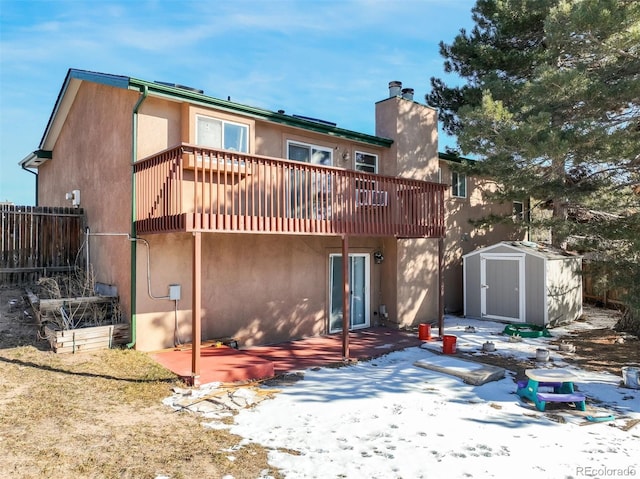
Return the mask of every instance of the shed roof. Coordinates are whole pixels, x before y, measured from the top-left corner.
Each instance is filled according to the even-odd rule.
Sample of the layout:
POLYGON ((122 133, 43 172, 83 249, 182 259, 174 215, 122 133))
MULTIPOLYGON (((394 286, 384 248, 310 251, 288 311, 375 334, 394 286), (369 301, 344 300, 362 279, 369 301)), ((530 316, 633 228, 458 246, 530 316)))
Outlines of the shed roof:
POLYGON ((573 259, 581 259, 580 255, 558 248, 552 246, 547 244, 527 241, 504 241, 493 245, 478 249, 463 256, 466 257, 471 256, 476 254, 489 252, 494 249, 500 247, 507 247, 517 251, 522 252, 546 259, 552 260, 573 259))

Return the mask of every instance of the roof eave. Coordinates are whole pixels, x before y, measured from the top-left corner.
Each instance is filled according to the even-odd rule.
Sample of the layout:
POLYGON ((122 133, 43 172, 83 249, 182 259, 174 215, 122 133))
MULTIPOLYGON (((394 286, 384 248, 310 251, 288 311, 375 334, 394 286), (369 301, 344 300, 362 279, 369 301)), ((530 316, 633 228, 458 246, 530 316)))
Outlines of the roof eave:
POLYGON ((394 143, 392 139, 370 135, 329 125, 271 111, 208 96, 197 92, 138 79, 131 78, 129 84, 130 89, 140 90, 146 87, 150 95, 165 98, 176 101, 184 101, 194 104, 242 115, 309 131, 313 131, 341 138, 388 148, 394 143))
POLYGON ((454 154, 442 152, 438 152, 438 158, 441 160, 456 163, 462 164, 464 162, 475 163, 477 160, 459 156, 454 154))
POLYGON ((73 69, 69 69, 66 76, 58 96, 52 112, 39 145, 39 148, 43 150, 52 150, 79 88, 82 81, 89 81, 119 88, 127 88, 129 83, 129 78, 127 77, 73 69))
POLYGON ((34 151, 27 155, 24 159, 19 162, 19 164, 23 169, 30 168, 37 168, 43 163, 52 159, 52 151, 39 149, 34 151))
MULTIPOLYGON (((275 123, 303 129, 376 146, 388 148, 394 143, 392 139, 370 135, 312 121, 241 104, 215 98, 193 91, 128 77, 74 69, 69 69, 57 98, 52 112, 39 145, 39 151, 52 151, 82 82, 88 81, 118 88, 140 91, 146 87, 151 95, 166 98, 170 100, 190 103, 252 117, 275 123)), ((19 164, 34 164, 35 158, 30 162, 24 162, 29 156, 19 164)))

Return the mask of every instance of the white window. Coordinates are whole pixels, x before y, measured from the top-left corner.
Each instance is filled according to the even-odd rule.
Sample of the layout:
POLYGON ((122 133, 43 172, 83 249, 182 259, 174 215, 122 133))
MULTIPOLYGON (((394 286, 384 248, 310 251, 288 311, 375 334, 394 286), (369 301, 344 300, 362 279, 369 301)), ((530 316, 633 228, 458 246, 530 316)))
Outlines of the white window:
POLYGON ((236 151, 244 153, 248 153, 248 135, 249 129, 247 125, 220 120, 215 118, 196 115, 196 144, 200 146, 224 149, 236 151))
POLYGON ((333 163, 333 153, 332 149, 324 147, 296 142, 288 142, 288 159, 303 162, 327 166, 331 166, 333 163))
POLYGON ((378 156, 373 154, 362 152, 355 151, 355 169, 363 172, 376 174, 378 171, 378 156))
POLYGON ((466 174, 452 171, 452 196, 459 197, 463 198, 467 196, 466 189, 466 174))
POLYGON ((525 210, 524 202, 520 201, 513 201, 513 217, 515 221, 528 221, 529 219, 528 214, 525 210))

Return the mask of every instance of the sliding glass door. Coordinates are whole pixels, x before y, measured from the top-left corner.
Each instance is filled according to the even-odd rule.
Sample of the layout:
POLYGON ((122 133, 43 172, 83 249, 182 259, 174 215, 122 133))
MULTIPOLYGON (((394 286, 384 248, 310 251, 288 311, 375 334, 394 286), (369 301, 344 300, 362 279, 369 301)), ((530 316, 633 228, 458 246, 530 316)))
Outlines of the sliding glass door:
MULTIPOLYGON (((348 259, 349 263, 350 309, 350 318, 349 329, 356 329, 370 326, 369 313, 370 309, 369 294, 370 287, 369 280, 370 263, 368 254, 350 254, 348 259)), ((329 333, 337 332, 342 330, 343 322, 343 281, 342 277, 343 257, 339 254, 331 254, 330 259, 330 318, 329 333)))

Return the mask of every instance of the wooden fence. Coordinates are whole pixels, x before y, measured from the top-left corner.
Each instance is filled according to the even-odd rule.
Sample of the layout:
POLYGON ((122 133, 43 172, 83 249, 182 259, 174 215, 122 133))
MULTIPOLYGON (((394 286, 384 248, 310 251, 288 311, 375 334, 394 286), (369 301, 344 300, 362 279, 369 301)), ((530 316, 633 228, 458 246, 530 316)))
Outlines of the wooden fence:
POLYGON ((5 205, 0 205, 0 284, 18 284, 34 281, 41 277, 72 270, 85 267, 84 255, 80 254, 84 238, 84 214, 82 209, 66 207, 40 207, 5 205))
POLYGON ((600 284, 597 277, 600 274, 602 274, 594 263, 583 259, 583 300, 593 302, 608 308, 624 308, 623 298, 628 291, 620 288, 617 289, 609 288, 600 284))

